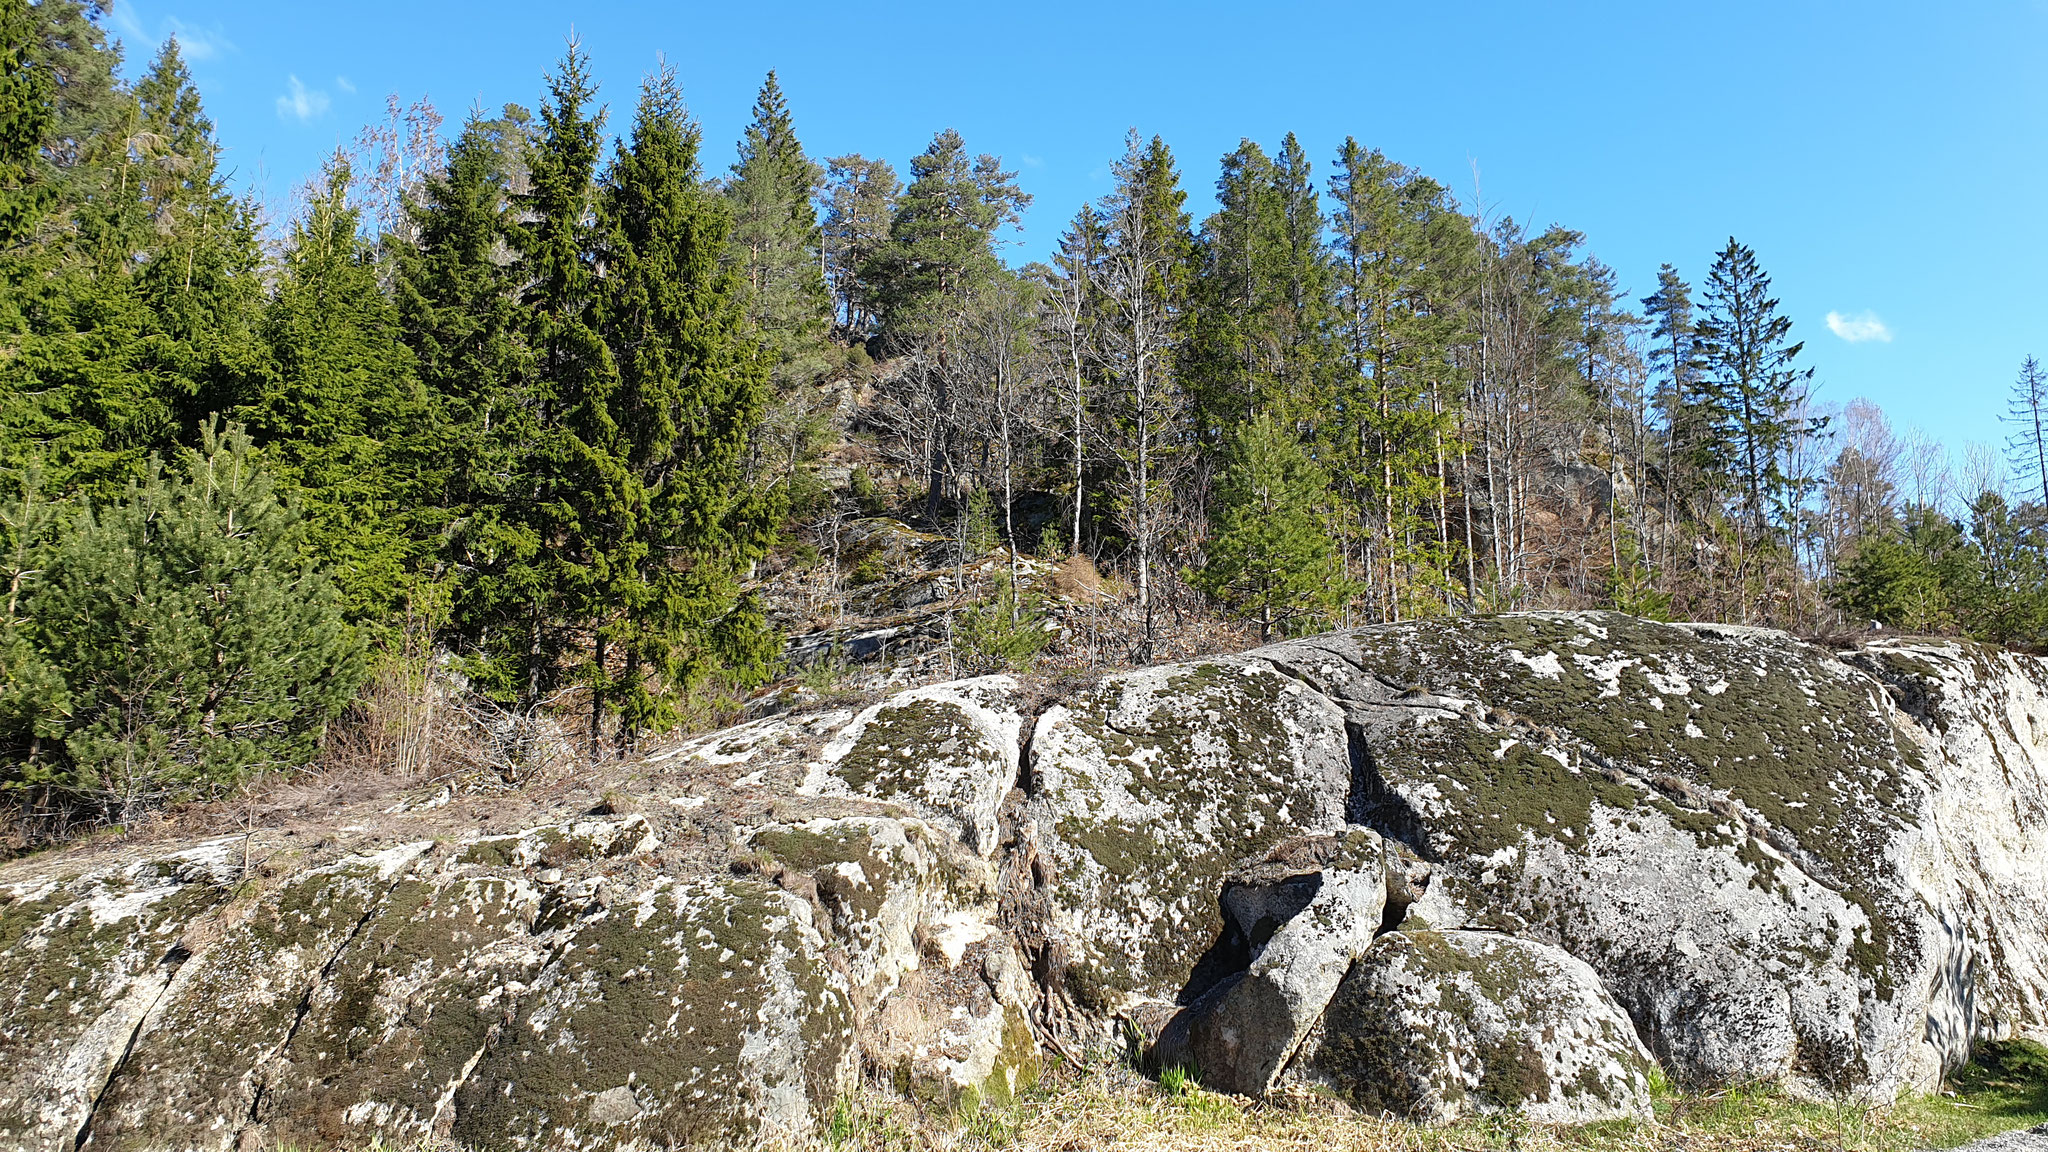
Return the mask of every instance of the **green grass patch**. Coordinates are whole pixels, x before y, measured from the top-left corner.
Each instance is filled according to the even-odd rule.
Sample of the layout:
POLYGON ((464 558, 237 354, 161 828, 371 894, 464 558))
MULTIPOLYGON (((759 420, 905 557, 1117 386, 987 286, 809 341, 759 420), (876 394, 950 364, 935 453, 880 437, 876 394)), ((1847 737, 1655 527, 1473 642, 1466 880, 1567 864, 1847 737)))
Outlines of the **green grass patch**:
POLYGON ((2014 1128, 2026 1128, 2048 1123, 2048 1048, 2022 1039, 1980 1044, 1975 1061, 1954 1073, 1944 1093, 1905 1100, 1895 1110, 1897 1119, 1921 1134, 1929 1148, 1949 1148, 2014 1128))

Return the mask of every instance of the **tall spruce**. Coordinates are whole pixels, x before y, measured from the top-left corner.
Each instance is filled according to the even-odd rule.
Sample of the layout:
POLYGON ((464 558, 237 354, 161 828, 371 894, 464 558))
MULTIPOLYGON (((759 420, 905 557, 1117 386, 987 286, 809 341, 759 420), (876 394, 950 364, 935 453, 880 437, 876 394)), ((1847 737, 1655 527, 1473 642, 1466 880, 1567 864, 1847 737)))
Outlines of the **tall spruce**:
POLYGON ((264 381, 234 412, 264 449, 282 481, 301 496, 306 544, 337 570, 346 613, 378 630, 395 618, 430 550, 429 511, 437 494, 421 482, 428 411, 393 303, 380 284, 377 248, 361 231, 359 213, 348 202, 351 173, 347 160, 336 156, 303 218, 294 224, 261 326, 271 365, 264 381))
POLYGON ((1694 310, 1690 286, 1669 263, 1660 266, 1657 290, 1640 300, 1650 327, 1649 363, 1656 377, 1652 399, 1662 426, 1661 490, 1665 499, 1664 514, 1668 521, 1688 512, 1683 506, 1692 496, 1691 456, 1697 436, 1696 414, 1690 405, 1695 395, 1695 379, 1699 368, 1695 346, 1694 310))
POLYGON ((1804 409, 1814 371, 1795 364, 1804 344, 1788 340, 1793 321, 1778 312, 1779 301, 1770 295, 1770 280, 1751 250, 1731 237, 1716 259, 1706 283, 1697 334, 1700 365, 1693 401, 1700 416, 1699 442, 1693 455, 1702 473, 1719 479, 1751 543, 1763 543, 1791 511, 1806 478, 1788 472, 1789 453, 1799 438, 1820 430, 1825 420, 1808 416, 1804 409))
POLYGON ((411 349, 431 416, 422 426, 429 465, 423 479, 446 540, 446 560, 460 571, 486 570, 497 548, 491 537, 498 521, 483 510, 506 498, 517 458, 532 438, 534 412, 520 386, 525 366, 514 268, 507 245, 512 178, 526 141, 510 115, 488 120, 473 115, 449 147, 446 163, 406 205, 413 243, 394 245, 393 299, 405 343, 411 349))
POLYGON ((775 72, 770 72, 761 88, 729 178, 724 185, 733 220, 728 251, 740 278, 747 316, 770 352, 777 384, 808 383, 826 370, 831 303, 824 275, 821 231, 813 199, 823 184, 823 169, 804 154, 775 72))
POLYGON ((699 177, 699 128, 687 115, 672 70, 662 69, 643 88, 630 141, 621 145, 609 169, 598 214, 607 276, 597 315, 619 371, 619 387, 608 399, 611 421, 620 431, 612 456, 625 500, 621 516, 608 522, 594 628, 598 646, 593 662, 593 741, 607 715, 616 719, 622 747, 643 732, 671 727, 690 693, 715 677, 744 688, 771 674, 779 647, 754 602, 740 594, 739 581, 766 552, 780 513, 777 496, 748 484, 749 435, 760 420, 769 396, 766 351, 748 329, 743 281, 721 263, 732 219, 726 207, 702 189, 699 177))
POLYGON ((1217 185, 1219 210, 1202 225, 1201 271, 1196 287, 1188 369, 1201 435, 1215 443, 1233 424, 1261 411, 1309 425, 1326 409, 1332 350, 1328 342, 1330 270, 1322 235, 1323 222, 1306 157, 1291 133, 1273 159, 1248 140, 1225 158, 1217 185))
POLYGON ((618 456, 620 432, 608 403, 619 379, 609 348, 593 326, 592 309, 601 286, 593 255, 592 217, 603 120, 583 50, 574 44, 549 79, 549 94, 524 154, 528 188, 513 197, 508 243, 518 265, 523 370, 517 387, 528 412, 512 427, 525 437, 506 454, 512 469, 500 498, 479 508, 477 568, 457 594, 457 614, 480 648, 474 669, 480 686, 529 714, 577 668, 592 669, 594 652, 584 625, 594 613, 608 559, 601 548, 610 524, 629 513, 618 456))
POLYGON ((12 263, 20 257, 19 248, 36 230, 50 194, 42 169, 42 150, 54 120, 52 104, 54 81, 46 64, 38 59, 39 27, 28 0, 0 0, 0 258, 12 263))

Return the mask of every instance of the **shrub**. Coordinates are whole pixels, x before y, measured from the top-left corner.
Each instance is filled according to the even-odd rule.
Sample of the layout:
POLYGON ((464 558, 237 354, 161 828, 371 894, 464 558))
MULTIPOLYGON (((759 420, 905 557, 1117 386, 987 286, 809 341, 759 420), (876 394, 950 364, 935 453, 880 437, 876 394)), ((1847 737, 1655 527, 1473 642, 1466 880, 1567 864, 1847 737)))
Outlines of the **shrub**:
POLYGON ((27 602, 27 628, 43 661, 63 682, 62 714, 39 713, 30 724, 57 737, 6 770, 8 785, 40 788, 121 820, 162 802, 223 793, 257 772, 302 767, 312 759, 326 723, 346 706, 367 674, 363 640, 344 620, 335 586, 301 552, 298 516, 279 501, 246 436, 233 428, 223 437, 208 430, 202 450, 185 452, 180 476, 168 477, 158 460, 119 504, 80 511, 27 602))
POLYGON ((971 670, 988 672, 1027 669, 1055 638, 1036 598, 1018 593, 1006 572, 995 576, 993 597, 961 611, 954 622, 953 637, 956 659, 971 670))

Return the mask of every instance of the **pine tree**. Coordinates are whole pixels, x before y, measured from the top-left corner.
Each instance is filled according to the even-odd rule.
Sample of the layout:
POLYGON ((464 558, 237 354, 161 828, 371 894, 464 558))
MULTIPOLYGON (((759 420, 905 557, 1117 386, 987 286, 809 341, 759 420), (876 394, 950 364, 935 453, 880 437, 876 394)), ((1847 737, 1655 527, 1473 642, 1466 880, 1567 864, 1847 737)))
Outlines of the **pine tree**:
POLYGON ((69 710, 68 690, 60 669, 51 664, 39 644, 27 606, 55 554, 67 508, 45 496, 40 467, 34 462, 4 478, 9 490, 0 501, 0 579, 5 602, 0 604, 0 787, 5 787, 9 775, 24 770, 17 766, 41 764, 60 748, 64 718, 69 710))
POLYGON ((2048 507, 2048 373, 2044 373, 2036 358, 2029 355, 2024 358, 2012 390, 2006 419, 2016 430, 2008 440, 2008 457, 2018 481, 2040 490, 2042 507, 2048 507))
POLYGON ((687 117, 672 71, 663 70, 644 87, 630 141, 621 146, 607 176, 599 216, 608 277, 597 313, 618 367, 620 385, 607 401, 620 434, 613 454, 626 504, 597 546, 601 555, 593 661, 593 740, 606 712, 617 717, 622 747, 640 732, 665 729, 676 721, 680 701, 713 677, 748 687, 770 674, 779 648, 756 607, 739 593, 739 579, 767 551, 780 510, 775 494, 752 488, 746 472, 750 436, 769 398, 764 350, 748 330, 742 281, 719 263, 732 221, 726 208, 699 187, 699 128, 687 117))
POLYGON ((1318 505, 1328 494, 1328 479, 1296 438, 1265 413, 1232 431, 1225 468, 1218 482, 1206 563, 1189 577, 1193 584, 1235 611, 1249 615, 1259 623, 1261 642, 1271 639, 1275 631, 1293 632, 1322 620, 1348 597, 1340 565, 1318 505))
POLYGON ((1348 139, 1339 152, 1329 188, 1334 245, 1335 331, 1344 362, 1337 404, 1343 416, 1330 424, 1335 458, 1346 461, 1343 481, 1353 494, 1368 532, 1375 611, 1384 620, 1400 620, 1448 596, 1450 556, 1441 523, 1445 455, 1456 425, 1443 397, 1457 395, 1454 349, 1464 332, 1452 306, 1459 291, 1457 278, 1469 264, 1471 227, 1450 205, 1448 195, 1438 184, 1348 139))
POLYGON ((346 706, 366 672, 362 641, 342 619, 337 594, 300 546, 297 519, 279 498, 247 437, 233 430, 219 437, 207 429, 200 449, 186 452, 175 477, 154 465, 122 501, 82 513, 27 604, 38 645, 65 680, 67 704, 63 717, 37 720, 61 729, 61 750, 8 767, 8 786, 42 788, 120 819, 173 799, 221 794, 254 773, 296 768, 310 761, 326 723, 346 706))
POLYGON ((871 335, 878 318, 879 300, 866 274, 888 241, 890 227, 903 186, 886 160, 870 160, 854 153, 828 160, 828 207, 823 229, 827 271, 842 329, 849 338, 859 340, 871 335))
POLYGON ((911 163, 912 181, 898 200, 889 239, 862 274, 874 287, 887 338, 903 339, 934 318, 927 315, 942 299, 994 274, 1000 267, 995 240, 1000 229, 1015 224, 1031 198, 1016 185, 1014 172, 1002 170, 1000 159, 991 155, 969 156, 963 138, 947 128, 911 163))
POLYGON ((1911 512, 1905 530, 1871 534, 1860 541, 1855 555, 1846 563, 1833 593, 1836 604, 1856 622, 1866 621, 1910 632, 1940 632, 1953 625, 1952 609, 1941 571, 1961 544, 1960 535, 1944 518, 1924 508, 1911 512))
POLYGON ((1694 345, 1694 320, 1690 286, 1668 262, 1659 269, 1657 290, 1641 300, 1650 326, 1650 366, 1658 375, 1653 401, 1661 419, 1663 435, 1662 486, 1666 501, 1664 511, 1667 522, 1675 521, 1694 492, 1689 469, 1697 437, 1696 414, 1690 405, 1696 391, 1695 382, 1699 368, 1694 345))
POLYGON ((823 183, 823 168, 806 157, 795 131, 775 73, 770 71, 759 93, 750 122, 739 145, 739 157, 724 187, 734 218, 729 243, 730 260, 739 271, 748 318, 770 351, 777 385, 810 382, 825 371, 831 304, 824 277, 822 237, 813 200, 823 183))
POLYGON ((1757 262, 1754 252, 1731 237, 1709 272, 1703 312, 1696 328, 1701 369, 1696 385, 1701 437, 1695 455, 1702 473, 1722 479, 1734 502, 1734 511, 1754 544, 1766 541, 1773 524, 1787 517, 1808 478, 1787 474, 1787 454, 1797 439, 1820 431, 1825 420, 1806 416, 1803 409, 1814 370, 1794 365, 1804 344, 1786 342, 1793 322, 1778 313, 1778 301, 1770 296, 1770 279, 1757 262))

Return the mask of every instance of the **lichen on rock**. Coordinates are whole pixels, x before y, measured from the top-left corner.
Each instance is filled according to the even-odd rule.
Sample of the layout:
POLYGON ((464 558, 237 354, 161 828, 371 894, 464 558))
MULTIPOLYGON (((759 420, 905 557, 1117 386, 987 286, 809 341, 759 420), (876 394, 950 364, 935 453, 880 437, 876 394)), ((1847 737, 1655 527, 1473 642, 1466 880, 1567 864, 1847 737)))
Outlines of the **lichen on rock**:
POLYGON ((1312 1043, 1296 1062, 1299 1077, 1327 1084, 1368 1114, 1385 1113, 1435 1125, 1482 1113, 1517 1112, 1544 1123, 1583 1123, 1613 1119, 1647 1119, 1650 1114, 1649 1075, 1654 1066, 1625 1015, 1590 967, 1553 947, 1491 932, 1395 932, 1380 938, 1345 976, 1312 1043))
POLYGON ((1218 890, 1232 865, 1290 836, 1342 828, 1351 773, 1342 715, 1328 700, 1262 660, 1226 659, 1144 670, 1110 678, 1085 697, 1049 709, 1039 718, 1032 741, 1030 814, 1054 875, 1050 896, 1068 961, 1067 979, 1086 1000, 1117 1002, 1133 997, 1169 1003, 1190 997, 1203 955, 1222 942, 1224 924, 1217 905, 1218 890))

